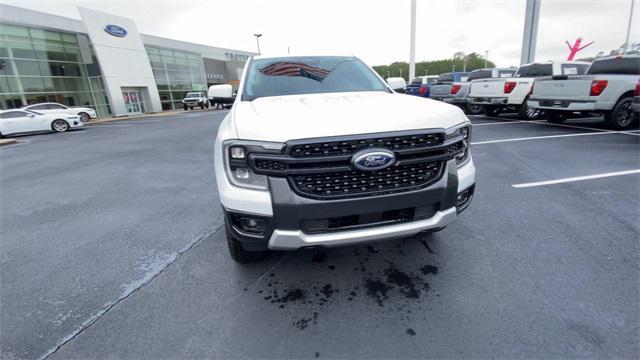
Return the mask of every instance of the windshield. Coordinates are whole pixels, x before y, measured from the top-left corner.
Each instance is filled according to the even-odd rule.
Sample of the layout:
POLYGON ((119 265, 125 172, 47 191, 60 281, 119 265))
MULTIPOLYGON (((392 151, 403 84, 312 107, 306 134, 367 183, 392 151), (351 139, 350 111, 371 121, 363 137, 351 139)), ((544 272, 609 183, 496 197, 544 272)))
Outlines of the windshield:
POLYGON ((551 62, 547 64, 533 64, 525 66, 520 67, 515 76, 516 77, 532 77, 551 76, 553 73, 552 66, 551 62))
POLYGON ((615 58, 596 61, 591 65, 587 71, 587 74, 619 74, 640 75, 640 58, 636 57, 630 57, 628 58, 615 58))
POLYGON ((260 97, 305 94, 362 91, 388 91, 386 84, 379 79, 366 65, 356 58, 352 57, 288 57, 286 58, 260 59, 253 61, 250 65, 245 82, 242 99, 246 101, 250 101, 260 97))
POLYGON ((195 92, 189 92, 191 93, 187 93, 186 98, 191 98, 200 97, 201 95, 201 93, 195 92))

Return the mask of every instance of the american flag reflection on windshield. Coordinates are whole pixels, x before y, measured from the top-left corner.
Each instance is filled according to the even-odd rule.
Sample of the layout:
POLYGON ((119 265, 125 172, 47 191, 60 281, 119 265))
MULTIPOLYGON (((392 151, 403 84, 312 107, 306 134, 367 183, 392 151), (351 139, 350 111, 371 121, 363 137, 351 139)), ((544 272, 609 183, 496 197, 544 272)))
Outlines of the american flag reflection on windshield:
POLYGON ((276 62, 259 70, 263 75, 272 76, 289 76, 296 77, 296 76, 308 78, 320 82, 329 74, 330 70, 311 66, 303 63, 293 62, 276 62))

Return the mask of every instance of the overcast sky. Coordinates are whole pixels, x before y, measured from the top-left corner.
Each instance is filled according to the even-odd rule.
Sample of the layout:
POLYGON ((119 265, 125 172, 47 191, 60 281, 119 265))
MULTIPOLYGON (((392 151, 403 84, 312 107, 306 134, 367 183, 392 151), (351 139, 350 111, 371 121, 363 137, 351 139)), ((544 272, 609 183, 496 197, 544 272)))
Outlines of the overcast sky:
MULTIPOLYGON (((292 53, 336 53, 357 55, 371 65, 387 64, 394 61, 409 61, 410 0, 223 0, 171 0, 153 1, 131 0, 100 1, 84 0, 74 1, 52 0, 0 0, 3 3, 78 19, 77 5, 132 18, 136 22, 139 32, 181 40, 242 50, 256 51, 255 33, 263 33, 260 43, 263 54, 286 53, 289 46, 292 53)), ((449 58, 457 51, 483 53, 489 49, 489 58, 501 66, 518 65, 523 28, 525 0, 417 0, 417 36, 416 61, 449 58)), ((536 56, 537 61, 566 58, 568 51, 564 40, 572 42, 579 36, 596 43, 581 52, 577 56, 590 56, 619 47, 625 38, 631 0, 542 0, 536 56)), ((639 5, 637 0, 630 42, 640 42, 639 5)))

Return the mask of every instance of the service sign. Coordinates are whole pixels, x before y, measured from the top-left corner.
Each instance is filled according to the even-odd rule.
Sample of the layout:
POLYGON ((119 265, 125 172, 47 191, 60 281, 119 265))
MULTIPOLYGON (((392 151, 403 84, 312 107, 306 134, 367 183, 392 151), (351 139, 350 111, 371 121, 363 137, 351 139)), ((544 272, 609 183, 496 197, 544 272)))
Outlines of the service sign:
POLYGON ((123 28, 119 26, 111 24, 105 25, 104 30, 104 31, 113 36, 118 37, 124 37, 127 35, 127 31, 123 28))

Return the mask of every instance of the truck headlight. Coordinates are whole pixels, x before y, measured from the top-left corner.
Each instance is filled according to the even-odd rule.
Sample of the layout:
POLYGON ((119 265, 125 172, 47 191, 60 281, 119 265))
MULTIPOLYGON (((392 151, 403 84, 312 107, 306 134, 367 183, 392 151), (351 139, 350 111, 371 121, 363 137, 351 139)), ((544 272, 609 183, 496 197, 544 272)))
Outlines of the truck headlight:
POLYGON ((280 153, 285 144, 278 143, 244 141, 226 141, 223 146, 226 173, 229 180, 233 185, 240 187, 261 190, 268 190, 267 176, 254 173, 250 168, 248 158, 252 152, 261 153, 280 153))
POLYGON ((460 167, 464 165, 469 161, 470 157, 471 131, 471 125, 467 123, 466 124, 447 130, 447 140, 461 139, 462 150, 456 157, 457 167, 460 167))

